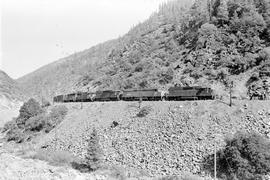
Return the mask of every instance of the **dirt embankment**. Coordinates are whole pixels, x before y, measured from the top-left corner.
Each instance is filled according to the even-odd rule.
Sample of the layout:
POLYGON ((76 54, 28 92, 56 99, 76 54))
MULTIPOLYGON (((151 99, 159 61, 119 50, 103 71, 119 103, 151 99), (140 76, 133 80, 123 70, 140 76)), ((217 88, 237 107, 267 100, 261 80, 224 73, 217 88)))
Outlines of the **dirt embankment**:
POLYGON ((270 101, 235 101, 233 106, 229 107, 226 103, 219 101, 186 101, 184 102, 143 102, 141 107, 147 107, 149 114, 143 117, 138 117, 137 114, 140 110, 138 107, 138 102, 104 102, 84 103, 81 110, 81 103, 65 104, 69 109, 69 112, 65 119, 59 126, 45 137, 41 146, 52 149, 59 149, 69 151, 79 156, 84 156, 87 146, 86 141, 91 130, 94 126, 99 129, 100 142, 105 154, 105 161, 109 164, 145 170, 151 175, 165 175, 180 174, 184 171, 203 174, 204 158, 214 153, 214 145, 216 141, 218 149, 225 145, 224 139, 231 136, 238 131, 255 131, 266 136, 270 137, 270 101), (118 122, 112 126, 113 121, 118 122))

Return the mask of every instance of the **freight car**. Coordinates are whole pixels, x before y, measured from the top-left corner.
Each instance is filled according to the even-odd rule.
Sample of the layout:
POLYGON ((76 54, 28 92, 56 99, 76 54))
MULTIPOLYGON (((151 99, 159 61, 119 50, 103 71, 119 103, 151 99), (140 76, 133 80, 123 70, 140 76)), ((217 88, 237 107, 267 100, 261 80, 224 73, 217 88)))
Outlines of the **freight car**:
POLYGON ((199 86, 194 86, 192 87, 173 87, 169 88, 168 93, 166 96, 166 99, 169 100, 199 100, 214 99, 213 92, 211 88, 203 88, 199 86))
POLYGON ((121 96, 121 100, 128 101, 132 101, 141 100, 139 99, 146 101, 151 101, 160 100, 162 99, 161 92, 158 91, 158 89, 144 89, 138 90, 140 89, 136 89, 132 90, 124 90, 121 96))

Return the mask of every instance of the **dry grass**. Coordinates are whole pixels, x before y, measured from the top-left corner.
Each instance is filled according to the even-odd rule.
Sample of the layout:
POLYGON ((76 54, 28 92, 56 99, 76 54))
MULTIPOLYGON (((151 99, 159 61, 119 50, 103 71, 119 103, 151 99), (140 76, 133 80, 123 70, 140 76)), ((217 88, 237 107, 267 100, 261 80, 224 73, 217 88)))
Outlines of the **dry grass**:
POLYGON ((183 173, 182 175, 176 176, 168 176, 157 179, 160 180, 203 180, 203 178, 199 177, 201 176, 190 174, 192 173, 183 173))
POLYGON ((72 162, 76 160, 77 158, 69 152, 65 151, 56 151, 40 149, 34 154, 29 158, 45 161, 52 165, 57 166, 70 166, 72 162))

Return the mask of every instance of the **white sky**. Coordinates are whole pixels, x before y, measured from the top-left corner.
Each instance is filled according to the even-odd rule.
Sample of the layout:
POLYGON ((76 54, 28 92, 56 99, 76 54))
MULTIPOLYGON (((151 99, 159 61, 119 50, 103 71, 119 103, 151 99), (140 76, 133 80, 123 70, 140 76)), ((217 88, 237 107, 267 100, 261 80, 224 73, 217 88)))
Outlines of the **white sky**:
POLYGON ((168 0, 4 0, 0 0, 1 12, 1 18, 0 22, 1 26, 0 67, 3 70, 13 78, 17 78, 33 71, 42 66, 58 59, 79 51, 89 48, 94 45, 124 35, 134 25, 147 19, 152 13, 158 9, 159 4, 168 0))

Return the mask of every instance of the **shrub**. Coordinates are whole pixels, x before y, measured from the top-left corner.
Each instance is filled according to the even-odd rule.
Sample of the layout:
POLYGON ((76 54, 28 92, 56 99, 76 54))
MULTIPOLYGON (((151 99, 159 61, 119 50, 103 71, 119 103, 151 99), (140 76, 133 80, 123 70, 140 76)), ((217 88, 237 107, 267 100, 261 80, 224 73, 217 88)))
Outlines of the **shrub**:
POLYGON ((150 113, 151 109, 151 107, 147 106, 144 107, 143 106, 137 114, 137 117, 144 117, 150 113))
POLYGON ((60 105, 62 106, 57 106, 52 109, 50 113, 48 119, 47 117, 47 122, 45 130, 45 132, 49 132, 55 127, 62 122, 64 118, 68 111, 68 109, 64 106, 60 105))
POLYGON ((224 150, 218 153, 219 157, 218 165, 219 163, 221 173, 228 175, 230 179, 236 177, 240 180, 247 180, 260 179, 264 175, 270 172, 270 144, 269 140, 262 136, 254 133, 237 133, 233 139, 227 141, 226 146, 224 150))
POLYGON ((34 99, 32 98, 23 104, 19 111, 20 112, 19 116, 16 121, 17 124, 19 128, 23 128, 23 125, 24 127, 26 121, 30 118, 35 116, 41 113, 42 113, 42 109, 38 102, 34 99))
POLYGON ((55 151, 40 149, 30 158, 34 159, 38 159, 44 161, 46 161, 53 165, 59 166, 60 165, 72 165, 70 164, 76 160, 75 156, 69 152, 65 151, 55 151))
POLYGON ((16 143, 20 143, 24 141, 25 137, 25 133, 24 135, 23 130, 20 129, 16 126, 15 126, 8 130, 5 137, 7 141, 15 141, 16 143))
POLYGON ((89 168, 88 168, 87 164, 84 163, 83 160, 78 160, 71 162, 72 169, 73 168, 80 171, 80 172, 84 173, 89 172, 89 168))
POLYGON ((50 106, 52 104, 47 100, 43 99, 42 102, 41 108, 42 106, 42 108, 50 106))
POLYGON ((43 130, 48 133, 60 123, 61 123, 67 113, 68 109, 64 106, 55 106, 51 111, 49 115, 44 114, 44 113, 30 118, 26 121, 25 125, 25 129, 29 131, 35 131, 37 132, 43 130))
POLYGON ((202 178, 196 175, 194 175, 189 173, 185 173, 181 176, 168 176, 160 178, 159 180, 202 180, 202 178))
POLYGON ((87 154, 85 158, 86 159, 86 163, 89 167, 92 170, 96 170, 101 166, 102 160, 102 156, 103 156, 101 147, 100 147, 98 134, 96 129, 94 128, 91 134, 89 139, 88 140, 88 145, 87 154))
POLYGON ((52 109, 50 113, 50 117, 51 119, 56 120, 63 119, 67 113, 68 111, 68 110, 65 106, 61 105, 62 106, 57 106, 52 109))
POLYGON ((127 174, 125 169, 122 167, 114 166, 110 166, 106 168, 109 172, 108 174, 111 179, 124 180, 128 179, 126 174, 127 174))
POLYGON ((47 118, 46 114, 39 114, 39 115, 29 118, 25 123, 25 130, 29 131, 33 131, 38 132, 47 127, 48 125, 48 116, 47 118))
POLYGON ((16 120, 17 119, 12 119, 14 120, 9 121, 4 124, 4 126, 1 131, 2 133, 7 132, 7 131, 16 127, 17 127, 16 120))
POLYGON ((83 160, 76 162, 76 161, 72 163, 72 167, 81 171, 82 172, 87 172, 94 171, 100 168, 102 164, 103 153, 99 143, 99 139, 98 134, 96 129, 94 128, 88 140, 88 146, 87 153, 84 160, 83 160))

